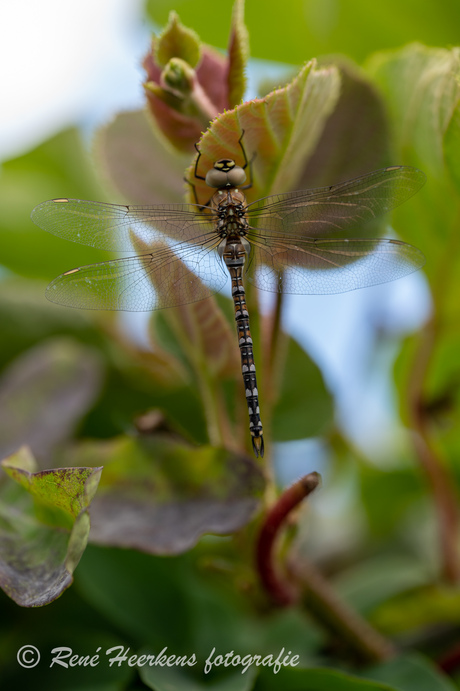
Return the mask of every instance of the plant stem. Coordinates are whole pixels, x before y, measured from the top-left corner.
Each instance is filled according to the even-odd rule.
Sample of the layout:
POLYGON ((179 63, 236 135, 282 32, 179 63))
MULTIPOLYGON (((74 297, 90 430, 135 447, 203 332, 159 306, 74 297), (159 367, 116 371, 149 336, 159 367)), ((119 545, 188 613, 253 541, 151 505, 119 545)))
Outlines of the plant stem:
POLYGON ((408 403, 410 423, 415 433, 413 438, 416 453, 430 485, 438 519, 441 549, 442 573, 447 582, 456 583, 460 581, 460 565, 457 547, 459 539, 459 516, 457 506, 457 497, 452 489, 455 485, 446 466, 434 444, 430 433, 429 418, 425 411, 425 387, 437 344, 445 325, 441 316, 444 299, 448 293, 450 281, 452 277, 453 261, 457 254, 459 238, 457 229, 460 222, 459 213, 449 236, 449 241, 438 263, 438 271, 433 284, 433 315, 422 330, 414 357, 408 385, 408 403))
POLYGON ((296 554, 291 554, 287 563, 287 579, 280 574, 275 564, 274 546, 281 528, 294 508, 318 486, 321 477, 316 473, 311 473, 295 483, 284 492, 266 516, 259 534, 257 545, 257 567, 262 584, 277 605, 287 606, 302 602, 319 623, 348 644, 362 660, 369 662, 382 661, 395 653, 393 646, 345 603, 341 601, 331 587, 314 566, 296 554))
POLYGON ((346 603, 338 597, 334 590, 314 565, 298 555, 291 555, 288 565, 290 576, 302 585, 302 602, 306 609, 317 619, 318 623, 331 632, 340 642, 345 644, 354 651, 359 658, 366 663, 379 662, 383 661, 394 655, 396 651, 392 643, 384 637, 346 603))
POLYGON ((435 315, 423 328, 413 362, 408 389, 408 399, 411 428, 416 432, 413 436, 415 450, 420 463, 424 470, 432 491, 435 508, 437 513, 440 537, 442 568, 443 576, 448 582, 455 583, 460 580, 460 566, 457 552, 458 536, 458 514, 456 497, 452 489, 453 483, 445 466, 432 442, 429 427, 429 420, 424 409, 424 384, 427 377, 438 335, 438 325, 435 315))
POLYGON ((277 292, 275 300, 275 305, 270 326, 268 366, 268 375, 274 382, 275 364, 279 350, 281 330, 281 318, 283 303, 283 292, 277 292))
POLYGON ((319 485, 320 477, 318 473, 310 473, 289 487, 277 500, 265 517, 258 537, 256 553, 256 562, 258 571, 262 584, 275 602, 280 605, 293 604, 298 598, 298 593, 278 572, 275 565, 274 551, 275 543, 280 529, 293 509, 319 485))
POLYGON ((227 448, 232 448, 230 429, 226 415, 225 407, 222 401, 219 397, 216 387, 216 381, 211 379, 208 374, 206 363, 195 362, 196 380, 200 393, 204 408, 209 439, 211 445, 216 446, 227 446, 227 448))

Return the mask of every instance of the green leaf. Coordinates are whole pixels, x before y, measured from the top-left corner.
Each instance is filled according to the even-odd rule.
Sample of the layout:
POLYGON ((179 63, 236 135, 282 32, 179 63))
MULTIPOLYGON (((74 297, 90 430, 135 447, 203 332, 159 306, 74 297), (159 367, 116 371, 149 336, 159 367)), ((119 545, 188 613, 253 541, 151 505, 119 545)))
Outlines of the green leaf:
POLYGON ((73 197, 87 199, 104 197, 95 180, 93 170, 82 143, 80 135, 76 130, 67 130, 58 134, 32 151, 17 158, 3 163, 0 179, 0 203, 2 210, 0 221, 0 238, 2 249, 2 265, 22 275, 49 280, 66 269, 93 261, 107 259, 107 253, 88 250, 80 246, 60 241, 35 226, 30 219, 30 214, 34 206, 48 198, 73 197))
MULTIPOLYGON (((141 678, 147 686, 155 691, 251 691, 257 672, 255 669, 248 670, 244 675, 240 671, 234 672, 216 680, 209 680, 204 674, 201 679, 191 675, 190 671, 178 668, 146 667, 141 667, 140 674, 141 678)), ((202 663, 197 662, 197 668, 202 669, 202 663)))
POLYGON ((25 448, 2 462, 2 466, 9 476, 28 491, 33 497, 46 504, 61 510, 72 519, 76 519, 81 513, 87 509, 95 494, 99 483, 101 468, 63 468, 34 472, 36 465, 29 452, 25 448))
MULTIPOLYGON (((383 555, 376 556, 356 564, 340 574, 334 581, 334 585, 342 597, 355 609, 365 615, 373 613, 380 604, 385 612, 388 600, 419 586, 424 586, 431 581, 431 573, 421 562, 413 557, 387 553, 383 555)), ((378 622, 383 625, 383 620, 378 622)))
POLYGON ((2 337, 0 341, 0 360, 3 365, 14 358, 22 351, 33 347, 38 341, 58 335, 69 334, 92 345, 100 343, 102 337, 93 329, 87 313, 58 307, 45 299, 44 295, 46 282, 30 281, 16 277, 7 277, 0 282, 0 321, 2 325, 2 337))
POLYGON ((254 691, 277 691, 281 688, 285 691, 398 691, 396 687, 382 683, 367 680, 340 672, 327 669, 304 669, 284 667, 275 675, 271 669, 263 669, 254 687, 254 691))
POLYGON ((192 448, 163 436, 135 440, 124 437, 105 442, 85 443, 70 456, 72 464, 104 462, 104 473, 98 494, 91 507, 92 526, 91 541, 99 544, 132 547, 156 554, 178 554, 191 548, 204 533, 229 534, 239 529, 248 522, 257 508, 264 484, 262 473, 253 460, 245 456, 207 446, 192 448))
POLYGON ((428 659, 417 654, 411 654, 398 657, 366 671, 365 676, 375 680, 390 684, 398 691, 455 691, 456 685, 445 675, 428 659))
MULTIPOLYGON (((238 562, 228 562, 228 568, 235 567, 235 571, 229 571, 230 579, 226 582, 216 576, 216 571, 212 568, 214 552, 218 569, 224 554, 230 555, 234 552, 229 541, 205 540, 189 554, 167 559, 125 550, 101 549, 90 545, 76 575, 76 589, 125 635, 142 646, 140 653, 158 654, 166 646, 168 655, 187 656, 196 655, 197 665, 186 670, 192 673, 182 680, 184 687, 191 677, 197 682, 201 682, 205 663, 214 647, 216 655, 233 651, 240 655, 274 655, 275 659, 291 638, 295 647, 290 649, 301 655, 301 664, 306 665, 317 650, 320 637, 314 632, 308 619, 298 612, 267 613, 262 617, 249 606, 246 594, 233 586, 240 581, 240 555, 234 554, 238 562)), ((243 675, 241 666, 234 668, 214 668, 206 677, 207 682, 224 681, 225 674, 235 671, 242 680, 251 676, 251 668, 243 675)), ((238 683, 235 679, 226 683, 238 683)))
MULTIPOLYGON (((394 137, 396 151, 401 163, 407 163, 420 167, 427 175, 427 183, 423 191, 408 205, 400 210, 395 217, 395 229, 402 238, 420 247, 428 259, 426 266, 427 275, 434 282, 446 281, 450 275, 454 281, 458 275, 458 252, 456 248, 458 233, 458 201, 451 183, 450 174, 455 179, 455 166, 446 167, 446 137, 455 140, 455 119, 460 97, 460 52, 459 48, 447 49, 426 47, 419 44, 412 44, 399 50, 378 54, 369 61, 368 69, 385 96, 394 137)), ((439 285, 443 301, 458 292, 452 282, 445 291, 445 284, 439 285)), ((438 288, 433 283, 432 287, 437 294, 438 288)))
MULTIPOLYGON (((200 140, 201 155, 198 174, 202 175, 213 167, 214 162, 225 155, 242 165, 242 152, 238 142, 244 129, 244 146, 249 159, 256 153, 253 168, 253 186, 246 192, 249 203, 274 192, 278 193, 295 189, 309 158, 315 149, 328 117, 336 105, 340 87, 340 78, 336 67, 318 68, 314 60, 305 65, 290 84, 269 94, 263 99, 255 99, 244 103, 240 106, 219 116, 200 140)), ((195 164, 191 165, 186 174, 187 179, 195 183, 198 199, 205 203, 209 200, 209 188, 204 182, 194 179, 195 164)), ((189 200, 194 201, 190 191, 189 200)))
POLYGON ((420 165, 424 170, 438 176, 444 172, 443 140, 450 122, 458 105, 460 97, 460 49, 454 47, 450 50, 426 47, 419 44, 412 44, 397 51, 378 54, 372 57, 368 65, 368 69, 384 92, 392 120, 397 149, 405 153, 415 165, 420 165))
MULTIPOLYGON (((289 607, 277 609, 267 614, 259 621, 261 629, 260 636, 264 646, 258 647, 258 651, 262 650, 266 654, 284 648, 301 654, 300 666, 304 667, 313 666, 312 662, 326 645, 327 635, 324 630, 316 625, 309 616, 305 616, 305 612, 298 608, 289 607)), ((248 650, 254 650, 253 644, 248 650)))
POLYGON ((360 500, 367 516, 370 530, 375 538, 381 538, 401 531, 401 527, 414 505, 420 501, 424 495, 425 489, 421 478, 414 472, 412 467, 400 467, 393 469, 383 469, 367 463, 359 463, 360 500), (391 497, 392 511, 388 511, 388 497, 391 497))
POLYGON ((247 80, 245 73, 247 62, 249 58, 249 37, 248 32, 244 23, 244 0, 235 0, 233 7, 232 20, 232 25, 228 49, 229 61, 228 84, 228 101, 231 107, 238 105, 243 98, 245 93, 247 80))
POLYGON ((10 477, 18 483, 17 487, 7 482, 2 483, 0 497, 0 585, 17 604, 28 607, 45 605, 58 597, 72 582, 72 575, 85 549, 89 531, 89 521, 88 508, 97 490, 102 468, 64 468, 36 472, 35 460, 25 448, 2 462, 2 467, 10 477))
POLYGON ((427 584, 398 593, 392 598, 382 603, 373 613, 373 620, 378 627, 386 631, 391 635, 395 635, 442 626, 449 622, 454 626, 458 623, 460 616, 460 596, 458 592, 449 587, 427 584))
POLYGON ((444 155, 446 166, 450 174, 452 180, 457 189, 457 193, 460 194, 460 103, 458 103, 453 113, 445 133, 443 144, 444 148, 444 155))
POLYGON ((158 38, 154 42, 155 61, 162 67, 166 66, 171 59, 176 57, 182 59, 192 67, 196 67, 200 59, 200 40, 195 31, 184 26, 180 21, 176 12, 171 11, 169 17, 167 25, 158 38))
POLYGON ((174 653, 181 655, 194 652, 194 642, 192 638, 192 623, 190 615, 189 601, 193 588, 195 575, 188 556, 162 558, 123 549, 102 548, 89 545, 76 574, 76 587, 83 598, 88 602, 130 640, 141 646, 149 645, 161 651, 165 645, 174 653))
POLYGON ((279 397, 275 406, 273 420, 273 436, 276 441, 286 441, 320 435, 324 433, 333 420, 334 410, 332 397, 326 388, 320 370, 298 343, 293 339, 289 337, 285 359, 285 368, 283 372, 279 397))
MULTIPOLYGON (((351 3, 326 1, 319 3, 315 0, 291 0, 287 6, 280 6, 279 0, 266 0, 262 2, 247 2, 246 21, 251 38, 252 57, 297 65, 314 56, 343 53, 360 62, 373 51, 398 47, 410 41, 422 41, 430 45, 455 45, 458 41, 458 5, 456 0, 441 0, 436 4, 426 4, 422 13, 419 4, 413 0, 402 3, 397 0, 389 0, 384 4, 355 0, 351 3)), ((170 8, 179 9, 182 20, 197 30, 204 41, 225 49, 227 40, 227 28, 230 20, 231 3, 224 3, 219 7, 218 18, 207 0, 181 0, 180 6, 176 0, 148 0, 147 7, 149 16, 160 25, 165 24, 170 8)))

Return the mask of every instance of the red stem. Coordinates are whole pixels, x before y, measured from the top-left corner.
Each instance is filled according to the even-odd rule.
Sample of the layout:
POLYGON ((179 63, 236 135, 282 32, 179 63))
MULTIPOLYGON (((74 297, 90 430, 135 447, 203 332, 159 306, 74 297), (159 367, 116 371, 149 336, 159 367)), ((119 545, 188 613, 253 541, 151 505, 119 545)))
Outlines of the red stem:
POLYGON ((258 538, 256 552, 257 568, 264 587, 276 603, 284 606, 292 604, 298 600, 298 594, 292 585, 287 583, 279 574, 275 565, 274 546, 281 527, 285 522, 292 510, 317 487, 320 481, 319 473, 313 472, 303 477, 292 485, 280 496, 278 500, 268 513, 262 525, 258 538))

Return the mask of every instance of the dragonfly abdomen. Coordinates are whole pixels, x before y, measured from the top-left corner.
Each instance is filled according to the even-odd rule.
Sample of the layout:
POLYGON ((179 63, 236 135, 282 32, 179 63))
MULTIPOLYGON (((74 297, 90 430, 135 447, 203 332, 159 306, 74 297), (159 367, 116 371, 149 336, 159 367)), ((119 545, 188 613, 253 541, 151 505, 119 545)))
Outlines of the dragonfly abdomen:
POLYGON ((249 425, 253 448, 256 456, 264 456, 263 430, 260 415, 257 382, 253 351, 253 344, 250 330, 249 319, 242 276, 246 255, 246 249, 241 241, 227 241, 223 254, 223 258, 229 271, 232 282, 232 295, 234 303, 239 346, 241 355, 242 372, 249 415, 249 425))

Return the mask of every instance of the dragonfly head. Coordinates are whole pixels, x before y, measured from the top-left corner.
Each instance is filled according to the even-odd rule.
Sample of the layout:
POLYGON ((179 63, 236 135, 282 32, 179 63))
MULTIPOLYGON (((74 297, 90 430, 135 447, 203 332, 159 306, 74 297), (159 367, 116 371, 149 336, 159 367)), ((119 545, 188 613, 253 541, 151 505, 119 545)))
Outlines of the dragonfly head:
POLYGON ((246 178, 246 174, 243 168, 236 165, 234 161, 230 159, 220 159, 214 163, 214 165, 212 169, 208 171, 205 179, 208 186, 218 189, 228 187, 237 187, 245 182, 246 178))

